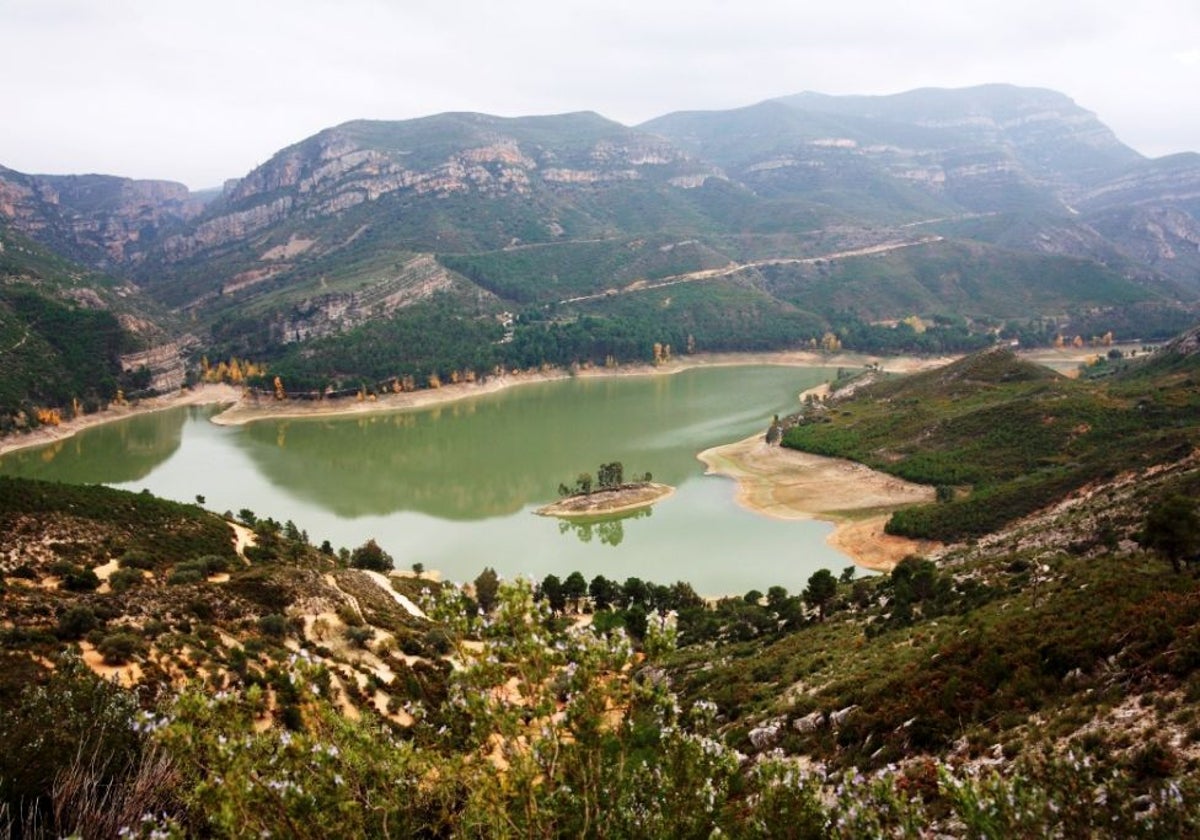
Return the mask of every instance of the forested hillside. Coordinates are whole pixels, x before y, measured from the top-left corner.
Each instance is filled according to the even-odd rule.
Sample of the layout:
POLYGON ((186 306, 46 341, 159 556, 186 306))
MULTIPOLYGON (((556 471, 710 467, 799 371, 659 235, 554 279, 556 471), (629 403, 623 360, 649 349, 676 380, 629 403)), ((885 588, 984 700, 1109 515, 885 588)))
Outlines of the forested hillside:
POLYGON ((120 304, 115 282, 63 260, 31 241, 0 227, 0 375, 0 430, 5 432, 34 426, 74 414, 97 411, 114 399, 123 387, 131 392, 149 385, 149 371, 123 372, 121 355, 141 349, 150 335, 137 335, 124 326, 118 313, 135 311, 128 303, 120 304))

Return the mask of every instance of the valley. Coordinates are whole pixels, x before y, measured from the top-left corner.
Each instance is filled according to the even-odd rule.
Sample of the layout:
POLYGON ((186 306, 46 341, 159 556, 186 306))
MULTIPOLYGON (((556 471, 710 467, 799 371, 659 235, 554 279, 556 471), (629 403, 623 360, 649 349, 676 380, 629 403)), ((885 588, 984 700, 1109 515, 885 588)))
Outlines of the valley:
POLYGON ((588 111, 530 117, 451 112, 404 120, 349 120, 298 140, 214 191, 111 175, 33 175, 0 166, 0 837, 182 837, 1198 837, 1200 794, 1200 153, 1146 158, 1064 94, 1040 88, 984 85, 873 96, 798 94, 718 111, 675 111, 629 126, 588 111))

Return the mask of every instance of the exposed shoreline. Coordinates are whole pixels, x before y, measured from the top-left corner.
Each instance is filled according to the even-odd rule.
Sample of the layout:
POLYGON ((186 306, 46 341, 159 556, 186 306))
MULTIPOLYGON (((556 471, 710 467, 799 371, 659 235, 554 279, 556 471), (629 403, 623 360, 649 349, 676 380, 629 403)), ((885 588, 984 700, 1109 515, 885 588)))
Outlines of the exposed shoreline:
POLYGON ((905 555, 928 552, 938 544, 887 535, 882 529, 892 510, 902 506, 934 500, 934 488, 913 484, 848 460, 820 456, 767 444, 760 433, 741 441, 711 448, 696 456, 706 465, 706 473, 733 478, 737 484, 735 500, 745 508, 761 515, 788 520, 816 519, 834 523, 835 531, 827 538, 828 545, 849 556, 859 566, 878 571, 890 571, 905 555))
MULTIPOLYGON (((63 421, 59 426, 43 426, 31 432, 0 437, 0 455, 64 440, 82 430, 139 415, 187 405, 228 405, 226 409, 210 419, 216 424, 234 426, 269 419, 342 416, 429 408, 522 385, 576 378, 671 375, 695 368, 763 365, 807 368, 876 366, 885 372, 908 373, 943 366, 960 356, 920 357, 798 351, 701 354, 674 359, 664 364, 514 372, 475 383, 452 384, 433 389, 382 395, 373 400, 342 399, 317 402, 279 401, 266 397, 250 398, 242 388, 224 384, 206 384, 63 421)), ((882 527, 895 507, 932 499, 933 489, 911 484, 852 462, 767 446, 759 434, 738 442, 712 448, 698 455, 710 474, 726 475, 738 483, 736 502, 757 513, 783 519, 821 519, 836 525, 827 542, 865 568, 887 571, 907 554, 927 551, 936 545, 885 535, 882 527)), ((1062 368, 1094 357, 1095 350, 1038 348, 1022 355, 1042 364, 1062 368)), ((581 515, 607 515, 647 506, 640 503, 581 515)), ((827 383, 805 393, 827 392, 827 383)))
POLYGON ((764 365, 790 367, 862 367, 876 365, 888 372, 908 372, 944 365, 957 357, 888 357, 850 353, 830 355, 812 351, 781 351, 766 353, 735 353, 701 354, 674 359, 661 365, 641 364, 620 366, 615 368, 594 367, 569 370, 560 368, 532 371, 521 371, 490 377, 482 382, 444 385, 438 388, 380 395, 375 399, 359 400, 350 398, 322 401, 278 401, 266 396, 255 399, 243 398, 230 408, 211 419, 219 425, 241 425, 259 420, 322 416, 336 416, 407 410, 440 405, 467 398, 499 392, 516 386, 578 378, 605 378, 639 376, 672 375, 696 368, 764 365))
POLYGON ((649 507, 673 495, 675 488, 671 486, 652 482, 646 482, 613 489, 602 489, 586 495, 572 495, 542 507, 534 512, 539 515, 569 519, 601 518, 614 514, 623 513, 649 507))

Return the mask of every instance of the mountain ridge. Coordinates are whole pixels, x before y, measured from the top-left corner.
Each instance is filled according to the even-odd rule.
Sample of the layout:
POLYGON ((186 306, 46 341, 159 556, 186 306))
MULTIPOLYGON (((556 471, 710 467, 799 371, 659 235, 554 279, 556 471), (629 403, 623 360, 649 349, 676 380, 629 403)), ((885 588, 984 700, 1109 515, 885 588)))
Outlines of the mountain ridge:
MULTIPOLYGON (((1093 114, 1055 91, 998 85, 955 90, 925 89, 884 97, 835 97, 805 93, 724 111, 676 112, 630 127, 589 111, 513 118, 454 111, 405 121, 352 120, 302 138, 214 195, 193 195, 180 185, 96 176, 29 176, 0 168, 0 215, 16 230, 82 262, 134 281, 150 298, 196 322, 201 344, 213 355, 234 352, 273 361, 291 344, 348 334, 368 321, 400 318, 433 295, 449 292, 463 318, 515 318, 517 331, 644 319, 637 359, 648 359, 654 333, 700 347, 754 344, 768 331, 773 346, 808 345, 841 328, 843 341, 864 332, 835 317, 830 299, 856 319, 890 324, 909 317, 968 317, 977 335, 997 328, 989 319, 1091 319, 1136 302, 1158 301, 1134 333, 1160 335, 1178 328, 1179 317, 1154 326, 1158 311, 1182 310, 1200 294, 1200 154, 1148 160, 1121 143, 1093 114), (743 336, 695 334, 715 300, 740 301, 759 315, 742 323, 743 336), (961 293, 945 298, 938 289, 968 289, 987 286, 986 304, 962 310, 961 293), (887 253, 894 245, 931 241, 903 264, 887 253), (688 295, 671 297, 658 289, 673 278, 688 282, 688 295), (1053 279, 1054 295, 1038 294, 1037 274, 1053 279), (804 269, 779 271, 772 261, 804 269)), ((560 364, 606 360, 601 342, 546 356, 521 362, 560 364)))

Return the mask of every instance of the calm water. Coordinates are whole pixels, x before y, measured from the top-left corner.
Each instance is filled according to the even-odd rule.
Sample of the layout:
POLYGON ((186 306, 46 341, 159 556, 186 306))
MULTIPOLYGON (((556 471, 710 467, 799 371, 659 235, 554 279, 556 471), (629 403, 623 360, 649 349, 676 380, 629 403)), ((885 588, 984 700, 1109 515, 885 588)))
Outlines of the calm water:
POLYGON ((838 571, 850 561, 824 544, 831 526, 817 522, 782 522, 748 513, 733 503, 733 482, 705 475, 695 453, 766 428, 772 414, 793 410, 799 392, 833 375, 830 369, 759 367, 694 369, 670 376, 571 380, 523 386, 430 409, 336 418, 263 421, 232 429, 209 423, 213 408, 176 409, 101 426, 47 447, 14 453, 0 459, 1 473, 74 482, 102 483, 190 502, 200 493, 213 511, 251 509, 261 516, 294 521, 313 539, 351 548, 374 536, 403 569, 418 561, 454 580, 473 579, 484 566, 494 566, 503 576, 584 573, 623 580, 631 575, 666 584, 683 578, 705 594, 739 593, 777 583, 797 592, 818 567, 838 571), (656 480, 676 486, 677 494, 643 514, 581 526, 531 514, 534 509, 556 498, 558 485, 613 459, 623 461, 627 476, 650 471, 656 480))

